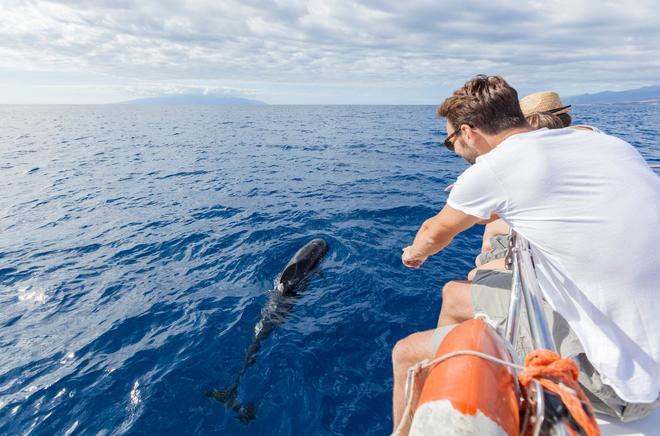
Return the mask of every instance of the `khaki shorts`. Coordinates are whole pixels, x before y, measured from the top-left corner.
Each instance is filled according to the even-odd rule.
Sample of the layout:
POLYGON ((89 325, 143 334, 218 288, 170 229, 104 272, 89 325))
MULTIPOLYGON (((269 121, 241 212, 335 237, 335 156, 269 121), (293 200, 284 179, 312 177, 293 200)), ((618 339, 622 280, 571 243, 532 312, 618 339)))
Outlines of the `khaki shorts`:
MULTIPOLYGON (((564 318, 552 309, 547 303, 543 302, 544 311, 549 326, 551 327, 553 338, 560 355, 565 358, 572 358, 578 362, 580 367, 579 381, 590 400, 595 411, 614 417, 626 422, 641 418, 649 414, 652 410, 660 405, 660 400, 650 403, 631 404, 618 397, 612 388, 602 382, 599 374, 590 363, 579 340, 564 318)), ((471 287, 472 302, 475 314, 486 314, 493 323, 498 332, 502 335, 508 314, 512 280, 512 271, 500 270, 478 270, 471 287)), ((514 348, 520 362, 533 348, 532 338, 524 304, 521 310, 517 338, 514 348)), ((434 346, 439 345, 452 326, 436 329, 433 339, 434 346)))

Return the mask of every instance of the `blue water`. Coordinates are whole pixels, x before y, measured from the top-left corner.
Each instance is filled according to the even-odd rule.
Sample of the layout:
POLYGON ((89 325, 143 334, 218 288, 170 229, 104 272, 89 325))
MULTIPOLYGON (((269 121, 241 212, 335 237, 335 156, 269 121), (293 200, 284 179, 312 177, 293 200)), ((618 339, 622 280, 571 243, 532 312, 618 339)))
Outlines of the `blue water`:
MULTIPOLYGON (((415 272, 400 264, 400 249, 411 241, 420 222, 439 211, 447 195, 442 191, 467 165, 440 146, 445 131, 430 106, 355 107, 274 106, 254 107, 0 106, 0 433, 153 434, 167 430, 179 434, 384 434, 390 431, 391 348, 400 337, 435 325, 441 302, 440 289, 445 281, 466 276, 480 245, 480 229, 473 228, 415 272), (317 236, 327 239, 331 250, 285 323, 270 335, 240 384, 239 400, 257 404, 257 418, 246 427, 218 402, 204 397, 206 389, 227 387, 243 363, 243 356, 274 278, 301 244, 317 236)), ((578 106, 573 111, 576 121, 590 123, 632 142, 650 162, 660 163, 660 105, 637 104, 613 106, 578 106)))

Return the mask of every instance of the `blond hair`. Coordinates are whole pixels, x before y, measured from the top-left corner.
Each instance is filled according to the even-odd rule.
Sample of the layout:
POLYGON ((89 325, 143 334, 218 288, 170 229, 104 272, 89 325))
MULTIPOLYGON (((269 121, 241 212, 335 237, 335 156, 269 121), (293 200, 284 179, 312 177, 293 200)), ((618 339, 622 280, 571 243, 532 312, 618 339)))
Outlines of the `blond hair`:
POLYGON ((527 123, 535 129, 545 128, 552 129, 556 129, 565 127, 561 119, 556 115, 550 113, 544 112, 534 112, 526 117, 527 123))

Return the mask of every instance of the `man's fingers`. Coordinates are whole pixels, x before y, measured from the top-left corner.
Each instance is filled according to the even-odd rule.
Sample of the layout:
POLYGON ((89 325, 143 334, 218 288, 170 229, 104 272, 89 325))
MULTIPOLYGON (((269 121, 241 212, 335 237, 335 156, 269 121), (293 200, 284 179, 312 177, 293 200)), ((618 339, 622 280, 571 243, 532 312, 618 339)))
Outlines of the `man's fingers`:
POLYGON ((414 268, 416 269, 420 267, 424 261, 425 259, 422 260, 418 259, 412 259, 409 253, 411 246, 408 246, 403 249, 402 257, 402 261, 404 265, 410 268, 414 268))
POLYGON ((422 262, 418 260, 407 260, 403 259, 403 262, 405 266, 412 268, 418 268, 421 266, 422 262))

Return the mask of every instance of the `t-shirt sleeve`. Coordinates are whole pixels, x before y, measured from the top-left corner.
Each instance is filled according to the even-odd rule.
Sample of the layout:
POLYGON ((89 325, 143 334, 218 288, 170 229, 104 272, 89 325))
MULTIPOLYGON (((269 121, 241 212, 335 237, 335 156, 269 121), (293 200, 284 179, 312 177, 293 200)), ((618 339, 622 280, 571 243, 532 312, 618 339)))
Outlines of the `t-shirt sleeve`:
POLYGON ((486 163, 482 162, 474 165, 466 170, 456 181, 449 195, 447 202, 449 206, 462 212, 483 219, 489 219, 493 213, 501 214, 506 203, 506 197, 499 181, 496 177, 494 173, 486 163))

